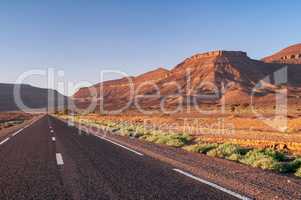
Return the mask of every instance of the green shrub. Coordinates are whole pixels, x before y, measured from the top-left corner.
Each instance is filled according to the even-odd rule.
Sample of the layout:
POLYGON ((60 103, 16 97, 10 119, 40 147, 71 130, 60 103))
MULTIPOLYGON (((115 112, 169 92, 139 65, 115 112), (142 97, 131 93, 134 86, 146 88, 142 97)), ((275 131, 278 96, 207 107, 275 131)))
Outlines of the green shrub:
POLYGON ((171 139, 173 138, 168 135, 157 135, 157 140, 155 142, 159 144, 166 144, 169 142, 167 141, 173 140, 171 139))
POLYGON ((236 153, 233 154, 227 157, 228 160, 236 161, 237 162, 241 160, 243 156, 243 155, 236 153))
POLYGON ((149 142, 156 142, 158 140, 158 136, 156 135, 145 135, 141 137, 143 138, 141 139, 143 139, 149 142))
POLYGON ((253 168, 254 167, 258 167, 264 169, 274 170, 278 170, 279 164, 277 161, 270 157, 263 157, 261 158, 257 160, 256 159, 254 163, 252 163, 253 168))
POLYGON ((198 152, 201 153, 206 153, 213 149, 218 147, 218 144, 214 143, 212 144, 203 144, 199 146, 198 152))
POLYGON ((161 137, 160 137, 159 141, 156 142, 160 142, 160 139, 161 139, 162 142, 162 144, 164 144, 175 147, 181 147, 188 143, 191 139, 189 136, 180 134, 170 134, 172 135, 167 135, 163 136, 163 138, 162 140, 161 137))
POLYGON ((214 143, 210 144, 200 144, 198 147, 198 153, 203 153, 205 154, 211 150, 218 147, 218 144, 214 143))
POLYGON ((114 128, 110 131, 115 132, 116 132, 120 130, 120 128, 114 128))
POLYGON ((300 177, 301 177, 301 167, 296 171, 295 176, 300 177))
POLYGON ((199 144, 193 144, 195 145, 191 145, 183 147, 184 150, 191 152, 198 153, 199 151, 199 144))
POLYGON ((265 155, 262 151, 262 150, 255 149, 250 151, 244 156, 244 158, 240 161, 243 163, 248 165, 252 165, 256 160, 260 160, 258 159, 269 157, 265 155))
POLYGON ((135 130, 135 128, 133 127, 128 127, 125 129, 129 132, 134 132, 135 130))
POLYGON ((178 140, 184 144, 188 144, 192 139, 192 137, 186 134, 172 134, 173 138, 177 139, 178 140))
POLYGON ((131 136, 132 132, 130 131, 126 128, 121 128, 120 131, 120 135, 125 136, 129 136, 127 137, 131 136))
POLYGON ((136 135, 140 135, 138 136, 140 137, 146 134, 149 134, 149 131, 147 130, 142 126, 139 126, 135 127, 135 129, 136 135))
POLYGON ((249 150, 238 145, 229 143, 219 145, 217 148, 211 150, 206 154, 213 157, 215 157, 226 158, 231 156, 232 154, 236 154, 243 155, 249 150))
POLYGON ((160 144, 164 144, 170 146, 177 147, 181 147, 185 145, 186 144, 191 141, 191 137, 187 135, 181 134, 150 134, 148 135, 144 135, 140 138, 144 139, 149 142, 152 142, 160 144))
POLYGON ((240 161, 242 163, 253 166, 254 167, 259 167, 263 169, 279 170, 279 166, 280 168, 281 166, 277 160, 270 154, 266 154, 265 150, 261 150, 255 149, 253 150, 248 152, 240 161))
POLYGON ((275 169, 279 172, 284 173, 288 173, 293 172, 292 166, 291 163, 284 162, 284 163, 279 162, 277 168, 275 169))
POLYGON ((187 144, 182 141, 177 139, 170 139, 172 140, 168 140, 165 144, 169 146, 177 147, 181 147, 185 145, 185 144, 187 144))
POLYGON ((281 163, 280 162, 279 170, 277 171, 284 173, 293 173, 297 171, 299 167, 300 169, 301 165, 301 158, 298 158, 294 160, 289 162, 281 163))
POLYGON ((144 134, 140 132, 135 131, 134 133, 133 131, 132 137, 139 138, 143 136, 144 134))
POLYGON ((200 143, 202 144, 196 144, 184 147, 184 149, 191 152, 200 153, 206 153, 211 150, 217 147, 219 145, 215 143, 211 144, 204 144, 200 143))
POLYGON ((264 150, 264 154, 268 155, 268 156, 273 158, 274 159, 278 161, 284 161, 286 157, 284 153, 282 152, 277 151, 269 148, 268 148, 264 150))
POLYGON ((301 167, 301 158, 298 158, 290 162, 290 165, 292 169, 292 171, 297 171, 297 169, 301 167))

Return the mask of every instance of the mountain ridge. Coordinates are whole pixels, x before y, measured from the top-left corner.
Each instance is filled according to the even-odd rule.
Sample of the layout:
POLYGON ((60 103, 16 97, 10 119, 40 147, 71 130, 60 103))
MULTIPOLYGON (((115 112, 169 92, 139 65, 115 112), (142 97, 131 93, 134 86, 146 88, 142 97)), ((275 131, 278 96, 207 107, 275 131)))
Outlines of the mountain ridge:
MULTIPOLYGON (((254 87, 256 92, 255 98, 260 102, 269 102, 274 96, 279 85, 272 76, 278 71, 285 67, 282 62, 271 62, 266 59, 259 60, 251 59, 246 52, 237 51, 218 50, 214 51, 196 54, 187 58, 170 70, 165 70, 157 76, 150 71, 138 76, 144 78, 140 78, 133 77, 134 87, 135 92, 139 88, 138 94, 133 94, 134 98, 138 95, 152 95, 157 94, 159 88, 159 97, 149 97, 138 100, 143 108, 158 108, 163 98, 168 108, 174 106, 179 102, 186 106, 192 104, 202 104, 206 103, 219 104, 222 99, 226 101, 227 105, 236 102, 250 102, 250 96, 254 94, 254 87), (146 82, 153 82, 155 86, 151 84, 147 86, 146 82), (256 88, 259 84, 263 88, 256 88), (188 79, 191 82, 187 83, 188 79)), ((85 89, 89 90, 92 88, 97 89, 97 86, 103 85, 103 93, 97 92, 94 96, 98 102, 103 104, 105 108, 111 109, 111 108, 124 106, 130 100, 130 84, 125 82, 121 85, 112 80, 108 86, 106 81, 85 89), (110 88, 114 84, 114 89, 110 88)), ((301 76, 301 65, 297 64, 288 63, 287 68, 288 80, 286 84, 289 91, 292 87, 301 87, 301 81, 299 77, 301 76)), ((80 95, 83 91, 80 89, 73 97, 80 96, 85 99, 84 103, 88 104, 92 95, 80 95)), ((132 104, 131 107, 136 107, 132 104)))
POLYGON ((293 45, 292 45, 277 52, 273 54, 262 59, 262 61, 270 63, 274 63, 289 64, 301 64, 301 43, 293 45))
POLYGON ((65 105, 68 99, 67 97, 61 94, 55 90, 42 88, 38 87, 35 87, 28 84, 18 84, 4 83, 0 83, 0 111, 16 111, 22 109, 26 109, 27 111, 27 108, 21 106, 21 108, 16 104, 21 102, 16 102, 16 98, 14 94, 14 90, 15 86, 20 88, 20 96, 25 106, 31 109, 38 109, 47 108, 49 104, 54 106, 50 108, 59 106, 63 106, 59 104, 61 104, 65 105), (52 101, 48 101, 48 95, 50 95, 53 94, 50 99, 52 101))

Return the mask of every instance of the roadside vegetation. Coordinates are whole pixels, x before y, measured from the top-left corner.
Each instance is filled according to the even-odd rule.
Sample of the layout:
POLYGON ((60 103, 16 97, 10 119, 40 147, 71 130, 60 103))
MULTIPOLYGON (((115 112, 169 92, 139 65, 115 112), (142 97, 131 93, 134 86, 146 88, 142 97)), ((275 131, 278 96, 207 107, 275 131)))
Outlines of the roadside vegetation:
POLYGON ((31 115, 29 114, 13 112, 12 113, 6 112, 2 113, 0 113, 0 130, 3 129, 11 127, 16 125, 21 124, 26 120, 30 119, 31 117, 31 115))
POLYGON ((236 144, 226 143, 206 143, 196 139, 184 133, 166 132, 159 130, 150 130, 141 125, 126 123, 128 122, 115 122, 104 120, 85 119, 78 116, 72 116, 62 115, 61 118, 72 120, 76 122, 107 130, 115 134, 140 139, 146 141, 184 149, 191 152, 205 154, 212 157, 222 158, 254 167, 266 170, 272 170, 280 173, 295 174, 295 176, 301 177, 301 157, 292 156, 287 153, 288 152, 276 150, 269 148, 262 149, 252 148, 247 148, 236 144))
POLYGON ((16 125, 21 124, 25 121, 21 120, 9 120, 11 121, 0 122, 0 130, 4 128, 8 128, 16 125))

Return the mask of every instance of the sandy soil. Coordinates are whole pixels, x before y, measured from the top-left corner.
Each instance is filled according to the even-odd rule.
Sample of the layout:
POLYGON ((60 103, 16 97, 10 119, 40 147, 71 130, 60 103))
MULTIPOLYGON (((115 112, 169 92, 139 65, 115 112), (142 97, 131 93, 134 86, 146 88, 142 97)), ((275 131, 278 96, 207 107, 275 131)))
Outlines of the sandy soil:
POLYGON ((0 139, 4 138, 9 134, 16 131, 25 126, 25 124, 27 124, 29 123, 37 117, 39 115, 35 115, 21 112, 0 112, 0 139))
POLYGON ((190 115, 190 118, 186 115, 152 115, 154 116, 136 115, 131 113, 126 115, 105 116, 103 115, 92 114, 84 116, 84 118, 100 120, 116 121, 114 122, 124 121, 135 124, 143 124, 152 128, 168 131, 188 133, 203 141, 216 142, 230 142, 239 144, 244 146, 263 147, 271 147, 277 149, 284 149, 296 153, 301 154, 301 117, 298 115, 289 116, 285 118, 276 118, 272 116, 266 116, 263 118, 242 114, 209 115, 198 116, 196 115, 190 115))

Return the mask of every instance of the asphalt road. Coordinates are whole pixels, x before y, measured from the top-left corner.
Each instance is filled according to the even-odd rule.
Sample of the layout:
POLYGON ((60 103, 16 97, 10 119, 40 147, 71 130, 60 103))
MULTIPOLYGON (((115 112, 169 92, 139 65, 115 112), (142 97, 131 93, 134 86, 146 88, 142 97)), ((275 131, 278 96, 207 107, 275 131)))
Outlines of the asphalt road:
POLYGON ((239 199, 220 188, 203 182, 196 177, 192 177, 184 172, 175 170, 172 166, 143 155, 112 143, 92 135, 80 134, 76 128, 71 127, 59 120, 46 115, 40 120, 16 134, 12 134, 9 139, 3 142, 0 141, 0 199, 5 200, 18 199, 16 200, 29 199, 117 199, 123 200, 132 199, 142 200, 169 199, 173 200, 180 199, 239 199))

